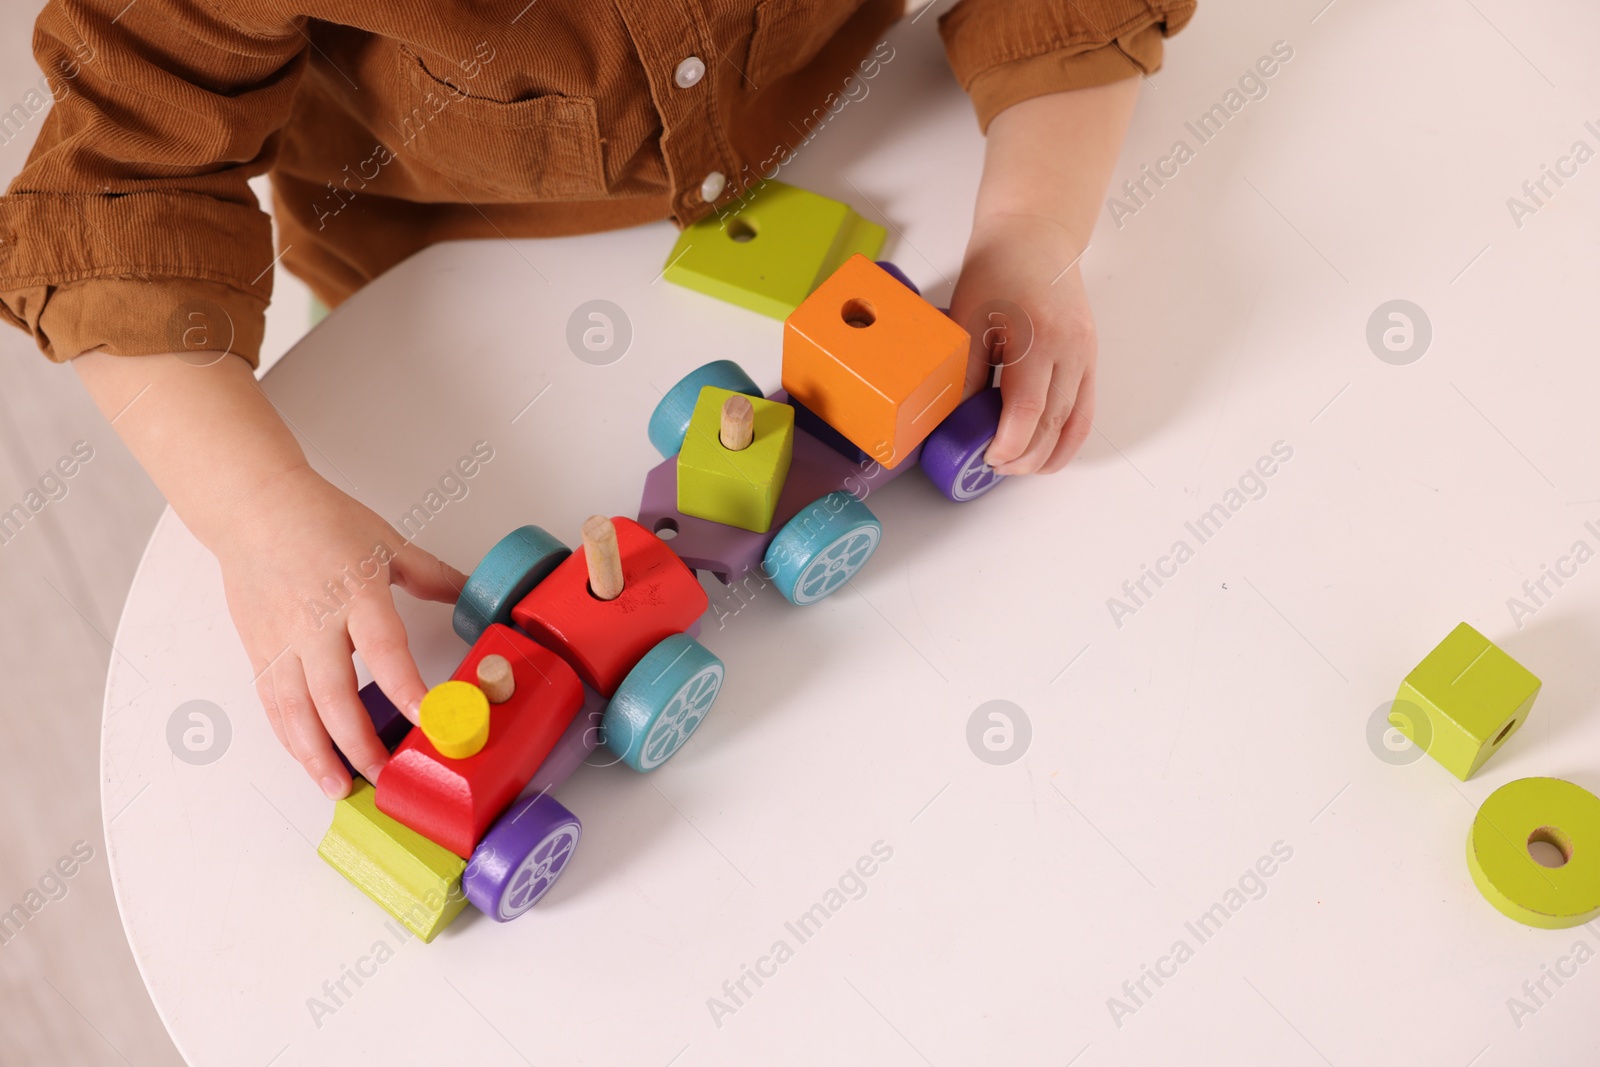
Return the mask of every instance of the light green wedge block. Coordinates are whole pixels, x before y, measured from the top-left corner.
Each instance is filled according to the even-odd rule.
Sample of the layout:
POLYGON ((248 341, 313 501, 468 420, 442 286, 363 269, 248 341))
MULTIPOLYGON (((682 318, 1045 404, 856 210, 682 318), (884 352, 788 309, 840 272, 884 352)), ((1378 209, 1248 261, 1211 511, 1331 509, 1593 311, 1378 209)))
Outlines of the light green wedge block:
POLYGON ((683 230, 669 255, 663 276, 670 281, 777 319, 784 319, 850 256, 859 253, 876 260, 887 237, 884 228, 866 220, 846 204, 776 181, 767 181, 750 198, 735 202, 683 230))
POLYGON ((374 787, 363 779, 355 778, 351 794, 336 803, 333 821, 318 849, 320 856, 425 942, 431 941, 466 905, 460 881, 467 862, 392 818, 376 808, 374 787))

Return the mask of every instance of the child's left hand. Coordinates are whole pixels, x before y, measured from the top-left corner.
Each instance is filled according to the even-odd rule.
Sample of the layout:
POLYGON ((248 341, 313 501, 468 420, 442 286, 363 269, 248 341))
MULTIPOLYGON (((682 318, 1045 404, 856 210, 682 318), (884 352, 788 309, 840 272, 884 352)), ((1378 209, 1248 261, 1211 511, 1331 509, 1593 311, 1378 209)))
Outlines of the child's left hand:
POLYGON ((968 396, 986 385, 992 362, 1001 365, 1002 417, 985 459, 1003 475, 1058 471, 1075 455, 1091 431, 1095 404, 1096 340, 1094 323, 1078 262, 1086 250, 1139 89, 1137 77, 1025 99, 998 112, 988 124, 983 178, 962 271, 951 298, 951 317, 974 337, 965 390, 968 396))
POLYGON ((1003 417, 985 460, 1002 475, 1055 472, 1073 458, 1090 432, 1094 411, 1094 377, 1097 351, 1093 318, 1076 260, 1081 251, 1053 219, 1007 214, 979 219, 968 247, 964 266, 952 298, 951 317, 970 332, 974 341, 964 396, 987 386, 993 363, 1001 366, 1003 417))

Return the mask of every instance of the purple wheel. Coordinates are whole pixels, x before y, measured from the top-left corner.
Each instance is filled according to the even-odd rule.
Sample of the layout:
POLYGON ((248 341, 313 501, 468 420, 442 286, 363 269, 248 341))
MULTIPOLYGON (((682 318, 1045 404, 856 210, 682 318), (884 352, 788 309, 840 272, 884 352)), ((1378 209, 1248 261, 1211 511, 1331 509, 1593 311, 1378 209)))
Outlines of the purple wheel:
POLYGON ((936 487, 948 498, 957 503, 970 501, 986 493, 1003 480, 984 460, 984 454, 998 427, 1002 405, 999 388, 987 388, 963 402, 928 436, 921 453, 920 464, 936 487))
POLYGON ((920 289, 896 264, 886 260, 878 260, 875 264, 915 293, 921 295, 920 289))
POLYGON ((578 818, 547 794, 538 794, 514 802, 494 824, 477 847, 461 878, 466 897, 481 911, 498 922, 512 921, 533 906, 553 885, 571 859, 582 833, 578 818))

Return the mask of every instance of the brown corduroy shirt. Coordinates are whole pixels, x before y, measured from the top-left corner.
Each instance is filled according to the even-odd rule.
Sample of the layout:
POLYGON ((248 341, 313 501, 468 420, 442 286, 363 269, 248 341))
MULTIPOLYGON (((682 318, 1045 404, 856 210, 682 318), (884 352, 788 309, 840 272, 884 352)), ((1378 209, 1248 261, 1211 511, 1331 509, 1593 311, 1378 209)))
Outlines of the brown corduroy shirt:
MULTIPOLYGON (((893 54, 879 39, 901 12, 903 0, 442 0, 391 4, 354 0, 50 0, 35 26, 34 50, 49 85, 0 118, 0 128, 18 127, 51 104, 28 163, 0 200, 0 317, 32 332, 45 355, 64 361, 90 349, 128 355, 223 347, 256 360, 275 261, 271 225, 246 180, 271 172, 282 261, 331 306, 423 246, 451 238, 566 235, 670 218, 684 226, 729 200, 800 144, 830 106, 893 54)), ((1154 71, 1161 64, 1162 42, 1190 19, 1196 0, 963 0, 939 20, 949 60, 982 124, 1021 99, 1154 71)))

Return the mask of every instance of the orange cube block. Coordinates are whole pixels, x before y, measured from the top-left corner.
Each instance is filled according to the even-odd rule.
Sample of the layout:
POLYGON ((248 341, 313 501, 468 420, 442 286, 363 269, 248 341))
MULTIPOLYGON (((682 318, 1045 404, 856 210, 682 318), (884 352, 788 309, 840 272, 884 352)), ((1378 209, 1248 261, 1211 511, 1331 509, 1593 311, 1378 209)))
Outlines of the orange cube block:
POLYGON ((864 255, 852 256, 787 317, 784 326, 782 384, 787 393, 888 469, 898 466, 960 403, 970 343, 968 332, 864 255))

